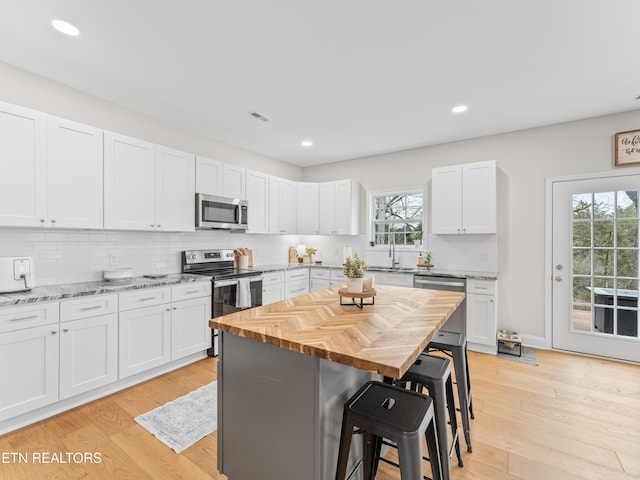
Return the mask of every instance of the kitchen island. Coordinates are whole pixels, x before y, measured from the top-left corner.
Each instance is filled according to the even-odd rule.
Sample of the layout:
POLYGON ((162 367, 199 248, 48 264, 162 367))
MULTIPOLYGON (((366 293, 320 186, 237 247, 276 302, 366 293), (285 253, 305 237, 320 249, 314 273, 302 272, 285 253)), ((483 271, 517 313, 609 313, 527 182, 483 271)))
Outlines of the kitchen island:
MULTIPOLYGON (((334 479, 343 404, 367 380, 384 376, 400 378, 464 299, 463 293, 385 286, 378 286, 374 304, 360 309, 350 305, 341 306, 337 286, 268 305, 212 319, 209 326, 221 330, 221 350, 218 366, 218 470, 232 480, 279 480, 286 478, 312 480, 334 479)), ((360 478, 359 461, 361 457, 361 443, 355 440, 350 457, 349 472, 358 470, 352 478, 360 478)))

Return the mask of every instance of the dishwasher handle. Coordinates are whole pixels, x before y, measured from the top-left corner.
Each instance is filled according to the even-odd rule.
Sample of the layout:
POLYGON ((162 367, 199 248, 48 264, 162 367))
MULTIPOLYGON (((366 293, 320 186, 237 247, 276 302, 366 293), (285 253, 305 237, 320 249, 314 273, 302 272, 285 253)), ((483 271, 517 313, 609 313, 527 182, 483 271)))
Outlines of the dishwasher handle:
POLYGON ((445 282, 438 280, 432 280, 414 279, 414 283, 418 285, 429 285, 447 287, 465 288, 465 281, 459 282, 453 281, 449 282, 445 282))

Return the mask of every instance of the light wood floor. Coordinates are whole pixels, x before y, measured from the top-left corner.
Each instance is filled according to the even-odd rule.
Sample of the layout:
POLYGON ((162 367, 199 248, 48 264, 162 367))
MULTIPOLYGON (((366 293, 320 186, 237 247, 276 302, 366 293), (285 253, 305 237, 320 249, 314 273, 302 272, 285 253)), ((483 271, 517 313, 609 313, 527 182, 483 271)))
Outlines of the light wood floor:
MULTIPOLYGON (((615 479, 640 479, 640 366, 556 352, 538 351, 540 366, 532 366, 469 352, 476 418, 472 423, 473 454, 463 452, 464 468, 452 467, 452 479, 530 479, 534 480, 615 479)), ((207 359, 200 362, 15 432, 0 437, 0 479, 97 479, 167 480, 176 479, 227 479, 216 471, 216 433, 210 435, 178 456, 136 423, 133 418, 216 379, 216 359, 207 359), (37 465, 6 461, 7 452, 101 452, 101 464, 37 465)), ((399 480, 399 472, 383 464, 376 480, 399 480)))

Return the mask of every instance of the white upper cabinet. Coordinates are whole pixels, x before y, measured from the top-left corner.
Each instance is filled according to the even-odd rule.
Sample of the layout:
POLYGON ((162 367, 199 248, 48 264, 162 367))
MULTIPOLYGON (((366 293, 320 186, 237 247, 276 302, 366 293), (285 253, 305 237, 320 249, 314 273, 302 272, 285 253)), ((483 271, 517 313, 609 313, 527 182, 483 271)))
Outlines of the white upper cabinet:
POLYGON ((297 182, 297 234, 319 234, 319 209, 320 205, 319 188, 319 183, 303 182, 297 182))
POLYGON ((46 217, 46 114, 5 103, 0 103, 0 225, 25 226, 33 226, 40 225, 40 220, 46 217))
POLYGON ((432 226, 431 233, 438 234, 495 234, 497 230, 496 223, 497 210, 496 205, 496 161, 487 161, 475 163, 436 168, 432 169, 432 179, 431 214, 432 226))
POLYGON ((104 148, 105 157, 104 174, 105 195, 104 202, 104 227, 108 229, 149 230, 155 230, 155 201, 156 197, 155 188, 156 184, 155 167, 155 145, 149 142, 105 131, 104 138, 105 143, 104 148))
POLYGON ((19 226, 40 226, 70 228, 102 228, 102 160, 102 130, 74 122, 50 116, 43 113, 0 102, 0 209, 0 225, 19 226))
POLYGON ((223 162, 205 157, 197 156, 196 159, 196 192, 210 195, 223 196, 223 162))
POLYGON ((180 231, 184 232, 195 231, 195 155, 161 146, 156 146, 156 229, 167 231, 180 231))
POLYGON ((195 156, 190 154, 137 139, 105 131, 105 171, 104 175, 105 197, 104 227, 110 229, 165 231, 194 231, 195 219, 195 156))
POLYGON ((358 182, 353 180, 342 180, 338 181, 321 183, 319 195, 319 227, 320 233, 325 234, 356 235, 359 233, 360 191, 360 186, 358 182))
POLYGON ((296 234, 296 183, 290 180, 277 177, 271 175, 269 186, 269 233, 282 234, 296 234))
POLYGON ((248 226, 247 233, 269 233, 268 215, 269 205, 269 175, 259 172, 250 170, 246 170, 246 199, 248 202, 248 226))
POLYGON ((65 228, 76 228, 99 229, 103 228, 103 130, 60 118, 48 116, 48 125, 47 212, 44 224, 65 228))
POLYGON ((225 197, 237 199, 246 199, 245 184, 245 177, 246 173, 244 168, 225 163, 223 165, 223 196, 225 197))

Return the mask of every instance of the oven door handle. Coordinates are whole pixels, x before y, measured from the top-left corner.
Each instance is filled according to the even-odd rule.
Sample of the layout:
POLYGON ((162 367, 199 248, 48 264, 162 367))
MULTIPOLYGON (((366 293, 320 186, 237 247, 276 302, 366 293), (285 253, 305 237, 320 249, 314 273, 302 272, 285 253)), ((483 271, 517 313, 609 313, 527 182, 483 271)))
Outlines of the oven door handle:
POLYGON ((232 279, 230 280, 214 281, 214 286, 213 284, 214 289, 219 287, 223 287, 230 286, 238 285, 238 280, 236 279, 232 279))
POLYGON ((417 279, 416 278, 415 283, 421 285, 434 285, 446 287, 465 287, 465 283, 463 282, 457 282, 453 281, 451 282, 432 280, 425 280, 417 279))

